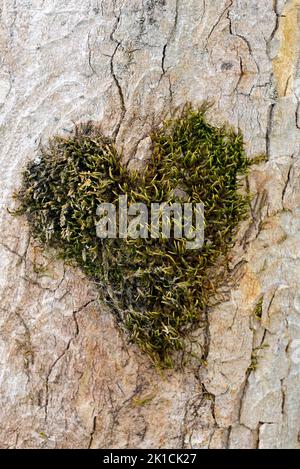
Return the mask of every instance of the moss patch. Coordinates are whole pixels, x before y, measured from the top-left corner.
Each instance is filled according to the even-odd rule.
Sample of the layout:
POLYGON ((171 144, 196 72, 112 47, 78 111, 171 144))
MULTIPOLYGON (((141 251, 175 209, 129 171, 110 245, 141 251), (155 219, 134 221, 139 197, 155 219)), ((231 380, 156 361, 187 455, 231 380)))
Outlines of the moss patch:
POLYGON ((169 366, 174 351, 182 349, 186 333, 205 318, 209 301, 226 269, 226 256, 233 242, 238 225, 247 212, 248 198, 239 192, 239 175, 245 174, 250 164, 245 154, 242 136, 227 128, 216 128, 207 122, 204 111, 188 109, 178 118, 166 123, 152 135, 154 149, 151 160, 143 173, 129 172, 121 163, 113 142, 103 137, 96 128, 90 124, 77 128, 71 137, 54 137, 42 152, 39 161, 31 162, 24 173, 22 187, 16 196, 20 204, 20 213, 25 213, 34 236, 44 245, 55 247, 63 259, 74 262, 99 286, 102 298, 108 302, 120 325, 127 331, 129 338, 151 357, 154 362, 169 366), (127 239, 101 240, 96 236, 97 207, 100 203, 107 202, 117 203, 119 195, 128 194, 128 203, 176 202, 178 198, 178 188, 186 194, 186 202, 204 202, 205 218, 205 244, 201 250, 186 250, 186 240, 164 239, 127 239))

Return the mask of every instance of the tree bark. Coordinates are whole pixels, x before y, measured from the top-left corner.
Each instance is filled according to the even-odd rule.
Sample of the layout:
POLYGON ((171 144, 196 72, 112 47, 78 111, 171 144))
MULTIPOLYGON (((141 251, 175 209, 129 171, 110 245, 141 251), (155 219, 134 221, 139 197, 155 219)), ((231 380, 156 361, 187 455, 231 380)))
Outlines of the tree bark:
POLYGON ((6 448, 300 448, 300 297, 299 293, 300 263, 300 147, 300 41, 299 0, 68 0, 3 0, 1 11, 1 43, 0 80, 1 131, 0 336, 1 397, 0 414, 0 446, 6 448), (222 287, 222 301, 209 311, 209 351, 206 365, 194 362, 184 368, 158 373, 144 354, 128 343, 114 322, 112 315, 98 299, 97 291, 81 273, 56 260, 54 252, 43 252, 32 239, 25 221, 8 213, 7 207, 13 207, 12 194, 19 187, 21 173, 27 161, 37 156, 40 147, 53 134, 71 132, 74 122, 93 120, 99 122, 104 133, 116 137, 118 148, 123 149, 124 161, 137 166, 148 152, 150 130, 187 101, 196 106, 205 100, 214 102, 208 117, 217 124, 229 123, 243 132, 249 157, 266 152, 268 161, 252 170, 247 182, 253 195, 250 220, 244 223, 231 259, 232 281, 222 287), (262 299, 261 319, 255 318, 255 311, 262 299))

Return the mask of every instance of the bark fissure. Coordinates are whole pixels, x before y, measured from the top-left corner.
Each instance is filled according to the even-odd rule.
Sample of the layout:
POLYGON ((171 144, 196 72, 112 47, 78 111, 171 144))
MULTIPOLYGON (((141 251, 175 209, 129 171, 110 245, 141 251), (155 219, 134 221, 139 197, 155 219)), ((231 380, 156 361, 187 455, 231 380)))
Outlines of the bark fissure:
MULTIPOLYGON (((208 35, 206 42, 206 47, 207 49, 210 40, 218 26, 224 17, 225 17, 226 13, 228 18, 228 12, 233 5, 234 1, 232 0, 230 0, 230 2, 221 13, 218 17, 217 21, 214 23, 208 35)), ((230 21, 229 24, 230 34, 232 34, 231 23, 230 21)))
POLYGON ((116 32, 119 25, 121 19, 121 15, 117 16, 115 13, 115 18, 116 18, 114 26, 110 36, 111 41, 116 44, 116 45, 110 60, 110 72, 118 92, 120 102, 120 106, 121 110, 120 117, 113 133, 113 137, 116 138, 118 134, 125 116, 126 112, 126 107, 124 93, 119 79, 117 76, 115 69, 115 57, 118 51, 122 44, 122 43, 116 40, 114 36, 116 32))
POLYGON ((49 369, 45 379, 45 392, 44 405, 45 421, 46 423, 48 418, 49 396, 50 388, 49 381, 52 374, 56 366, 66 355, 70 348, 71 344, 77 337, 79 333, 79 327, 76 315, 82 311, 96 300, 90 300, 85 304, 81 307, 75 311, 73 311, 72 315, 75 325, 75 332, 73 336, 69 339, 64 349, 60 355, 54 360, 49 369))
POLYGON ((91 47, 90 40, 91 33, 90 31, 87 38, 88 56, 88 60, 89 68, 91 69, 92 73, 93 74, 97 75, 97 72, 93 65, 92 60, 92 54, 93 52, 91 47))

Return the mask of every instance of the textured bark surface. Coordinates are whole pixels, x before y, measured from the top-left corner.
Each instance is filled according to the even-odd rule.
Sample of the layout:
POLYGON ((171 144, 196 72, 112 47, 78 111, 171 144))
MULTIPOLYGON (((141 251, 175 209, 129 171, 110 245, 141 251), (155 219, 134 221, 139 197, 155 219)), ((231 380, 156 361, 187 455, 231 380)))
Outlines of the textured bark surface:
POLYGON ((117 448, 300 448, 300 233, 300 39, 300 0, 64 0, 1 0, 0 97, 1 119, 0 346, 0 446, 4 448, 117 448), (209 352, 206 367, 192 362, 187 368, 158 374, 151 366, 148 359, 127 342, 116 326, 110 313, 97 299, 97 291, 80 273, 55 260, 55 253, 43 253, 31 238, 25 220, 10 216, 5 207, 12 207, 11 195, 18 186, 24 163, 38 154, 39 147, 52 134, 72 131, 73 123, 93 119, 101 123, 104 133, 117 136, 118 147, 124 149, 124 159, 136 165, 148 154, 150 129, 172 110, 188 101, 196 105, 206 99, 215 101, 210 118, 217 123, 227 121, 244 132, 249 156, 266 151, 269 161, 254 169, 248 182, 254 196, 250 220, 243 225, 237 245, 232 255, 232 281, 221 289, 222 301, 209 312, 209 352), (262 298, 262 320, 255 319, 255 308, 262 298))

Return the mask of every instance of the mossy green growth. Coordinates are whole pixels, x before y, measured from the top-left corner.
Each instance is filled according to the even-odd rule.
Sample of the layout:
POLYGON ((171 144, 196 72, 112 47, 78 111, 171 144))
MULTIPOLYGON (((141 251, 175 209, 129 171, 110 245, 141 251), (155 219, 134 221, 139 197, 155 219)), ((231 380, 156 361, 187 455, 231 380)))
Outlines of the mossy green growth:
POLYGON ((258 302, 255 308, 254 313, 255 317, 257 320, 261 320, 262 318, 263 301, 263 296, 258 302))
POLYGON ((88 124, 77 128, 71 137, 54 137, 43 150, 39 161, 31 162, 24 173, 22 186, 17 195, 20 205, 20 212, 26 214, 33 234, 42 244, 57 248, 58 252, 65 260, 74 262, 98 285, 102 296, 110 305, 120 325, 127 331, 129 338, 151 357, 154 362, 167 366, 172 365, 173 352, 183 349, 187 333, 200 322, 205 320, 209 301, 226 270, 226 256, 233 243, 239 222, 245 217, 248 207, 248 197, 239 191, 240 180, 238 176, 246 173, 250 163, 245 154, 242 135, 226 127, 217 128, 207 122, 203 109, 197 110, 186 109, 180 117, 167 122, 152 135, 153 153, 149 163, 143 172, 130 172, 122 164, 113 142, 103 137, 94 125, 88 124), (154 202, 177 202, 178 190, 185 195, 185 201, 194 203, 203 202, 205 221, 205 244, 201 250, 186 250, 186 240, 164 239, 115 239, 101 240, 96 236, 97 206, 104 202, 117 203, 119 195, 128 194, 128 203, 143 202, 149 205, 154 202))

